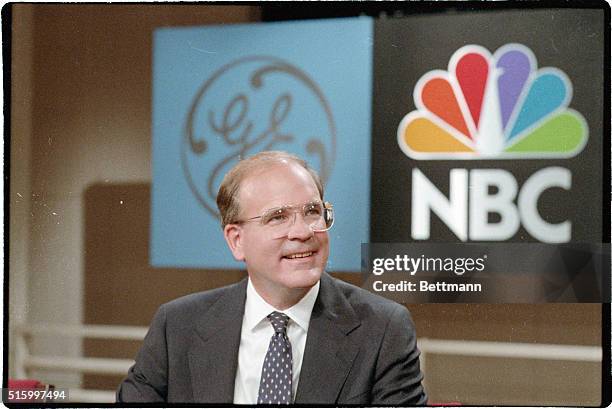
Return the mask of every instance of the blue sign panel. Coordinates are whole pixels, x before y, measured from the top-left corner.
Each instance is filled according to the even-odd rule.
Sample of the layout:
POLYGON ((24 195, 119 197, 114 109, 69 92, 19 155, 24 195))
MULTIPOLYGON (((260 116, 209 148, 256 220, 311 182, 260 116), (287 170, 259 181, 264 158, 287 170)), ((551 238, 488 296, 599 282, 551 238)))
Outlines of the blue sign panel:
POLYGON ((304 158, 321 175, 326 191, 325 199, 334 204, 336 222, 330 233, 331 247, 327 271, 360 271, 360 243, 369 241, 371 102, 373 22, 369 17, 239 25, 157 29, 154 35, 153 88, 153 165, 151 263, 157 267, 222 268, 244 268, 243 264, 234 260, 223 238, 215 198, 223 175, 242 158, 264 150, 284 150, 304 158))

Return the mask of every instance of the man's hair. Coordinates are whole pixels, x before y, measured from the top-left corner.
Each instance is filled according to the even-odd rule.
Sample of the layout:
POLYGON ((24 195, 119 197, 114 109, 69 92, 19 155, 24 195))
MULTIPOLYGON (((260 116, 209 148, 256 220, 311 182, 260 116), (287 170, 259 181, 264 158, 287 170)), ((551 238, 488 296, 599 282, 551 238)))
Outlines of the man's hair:
POLYGON ((263 151, 252 156, 241 160, 224 176, 216 198, 217 206, 220 212, 222 229, 228 224, 236 222, 241 211, 238 197, 241 184, 245 178, 272 165, 292 162, 297 164, 304 168, 311 176, 320 194, 321 200, 323 200, 324 190, 323 186, 317 172, 308 165, 307 162, 295 155, 281 151, 263 151))

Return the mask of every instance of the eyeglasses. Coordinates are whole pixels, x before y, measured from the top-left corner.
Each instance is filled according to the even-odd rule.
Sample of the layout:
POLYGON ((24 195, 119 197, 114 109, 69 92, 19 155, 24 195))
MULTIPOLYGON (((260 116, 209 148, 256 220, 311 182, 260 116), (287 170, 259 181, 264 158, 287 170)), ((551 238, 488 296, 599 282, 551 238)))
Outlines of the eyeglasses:
POLYGON ((250 218, 246 220, 233 222, 237 224, 246 223, 259 220, 261 226, 267 229, 276 239, 287 235, 291 227, 295 222, 296 214, 300 213, 304 221, 310 228, 314 232, 323 232, 328 230, 333 226, 334 220, 333 205, 328 202, 323 203, 319 201, 315 201, 304 204, 296 205, 290 205, 266 210, 262 215, 250 218))

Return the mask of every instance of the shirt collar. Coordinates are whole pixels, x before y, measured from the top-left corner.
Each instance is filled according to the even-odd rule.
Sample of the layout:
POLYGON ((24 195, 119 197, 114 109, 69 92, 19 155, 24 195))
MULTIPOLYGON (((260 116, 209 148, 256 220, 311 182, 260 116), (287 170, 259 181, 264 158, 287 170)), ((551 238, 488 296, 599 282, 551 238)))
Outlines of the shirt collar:
POLYGON ((293 321, 305 331, 307 331, 313 307, 319 292, 320 284, 320 280, 315 284, 298 303, 285 310, 277 310, 266 302, 257 292, 249 279, 247 285, 247 290, 244 317, 244 323, 246 328, 251 331, 272 312, 277 311, 284 313, 293 321))

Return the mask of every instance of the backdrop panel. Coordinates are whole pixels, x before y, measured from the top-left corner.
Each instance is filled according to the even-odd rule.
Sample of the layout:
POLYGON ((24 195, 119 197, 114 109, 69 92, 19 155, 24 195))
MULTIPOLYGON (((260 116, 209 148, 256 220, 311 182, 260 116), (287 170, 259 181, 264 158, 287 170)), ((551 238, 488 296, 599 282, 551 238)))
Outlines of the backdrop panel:
POLYGON ((270 149, 293 152, 306 159, 321 175, 326 188, 326 197, 336 208, 336 224, 330 232, 332 249, 328 267, 329 271, 357 271, 360 267, 360 243, 367 241, 369 236, 372 32, 373 24, 369 17, 301 22, 158 29, 154 37, 153 167, 151 263, 158 267, 238 268, 242 265, 234 261, 223 239, 215 203, 216 192, 224 174, 242 157, 270 149))
POLYGON ((534 241, 554 243, 573 242, 600 242, 602 237, 602 151, 608 148, 603 130, 604 14, 599 10, 575 9, 527 9, 412 16, 403 18, 377 20, 375 27, 372 168, 371 242, 407 242, 422 240, 445 242, 468 241, 534 241))

